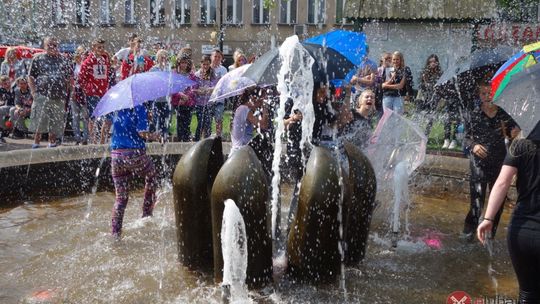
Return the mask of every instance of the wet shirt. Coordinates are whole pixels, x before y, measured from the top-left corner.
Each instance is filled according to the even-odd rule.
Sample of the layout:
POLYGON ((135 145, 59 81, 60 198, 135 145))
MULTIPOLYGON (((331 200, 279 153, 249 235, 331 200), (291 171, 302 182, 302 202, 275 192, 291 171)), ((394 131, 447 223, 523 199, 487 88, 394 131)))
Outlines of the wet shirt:
POLYGON ((232 146, 231 153, 248 144, 252 137, 254 128, 250 121, 249 122, 247 118, 250 111, 249 107, 245 105, 240 105, 235 112, 233 121, 232 132, 231 131, 232 146))
POLYGON ((358 113, 359 112, 353 111, 353 120, 346 125, 343 129, 340 135, 341 140, 349 141, 350 142, 361 149, 363 149, 367 146, 368 142, 372 135, 372 131, 373 129, 371 119, 365 117, 358 113))
POLYGON ((504 165, 511 166, 517 168, 517 179, 516 186, 518 194, 517 202, 510 225, 513 227, 517 227, 535 230, 540 230, 540 141, 533 141, 522 139, 514 143, 504 161, 504 165))
POLYGON ((475 144, 479 144, 483 146, 487 149, 487 157, 482 159, 474 155, 474 159, 477 165, 485 169, 493 169, 498 172, 506 155, 505 134, 509 135, 512 129, 518 125, 516 123, 509 114, 499 107, 494 117, 490 119, 481 109, 479 105, 471 112, 465 133, 464 146, 472 150, 475 144))
POLYGON ((126 109, 116 112, 113 118, 113 131, 111 139, 111 150, 120 149, 145 149, 145 141, 139 134, 139 132, 148 131, 148 124, 147 111, 144 105, 139 105, 132 109, 126 109))
POLYGON ((67 98, 69 81, 73 73, 73 66, 62 56, 51 56, 46 53, 35 55, 32 61, 29 72, 29 76, 33 77, 35 81, 37 93, 44 96, 55 99, 63 99, 67 98))

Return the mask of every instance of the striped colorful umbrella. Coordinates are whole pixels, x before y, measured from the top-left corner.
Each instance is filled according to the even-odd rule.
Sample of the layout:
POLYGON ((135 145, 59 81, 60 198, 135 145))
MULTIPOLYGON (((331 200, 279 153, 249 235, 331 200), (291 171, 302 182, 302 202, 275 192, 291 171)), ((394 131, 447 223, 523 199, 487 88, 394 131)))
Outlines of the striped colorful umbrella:
POLYGON ((530 44, 523 47, 521 51, 516 54, 502 65, 492 78, 491 83, 493 99, 497 99, 508 83, 514 74, 518 73, 524 69, 536 64, 540 59, 540 42, 535 42, 537 43, 530 44))

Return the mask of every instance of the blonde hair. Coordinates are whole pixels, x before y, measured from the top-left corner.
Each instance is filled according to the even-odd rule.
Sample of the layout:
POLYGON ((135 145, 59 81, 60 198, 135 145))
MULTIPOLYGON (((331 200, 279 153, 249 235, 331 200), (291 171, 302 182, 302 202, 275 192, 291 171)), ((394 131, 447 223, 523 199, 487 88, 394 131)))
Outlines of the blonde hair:
POLYGON ((78 46, 75 51, 74 54, 73 59, 76 60, 81 59, 84 54, 85 56, 86 51, 85 47, 81 46, 78 46))
POLYGON ((367 89, 363 91, 362 92, 357 98, 357 107, 361 105, 361 100, 362 102, 363 97, 369 93, 373 94, 374 96, 374 103, 376 98, 375 92, 371 89, 367 89))
POLYGON ((395 51, 392 55, 392 57, 396 56, 400 58, 400 64, 399 68, 402 69, 405 67, 405 63, 403 54, 401 52, 397 51, 395 51))
POLYGON ((164 50, 165 49, 160 49, 156 54, 156 61, 158 61, 162 58, 164 57, 167 58, 169 56, 168 51, 164 50))
POLYGON ((246 57, 242 50, 237 48, 233 54, 234 64, 233 64, 235 68, 240 67, 239 60, 242 56, 245 57, 246 57))

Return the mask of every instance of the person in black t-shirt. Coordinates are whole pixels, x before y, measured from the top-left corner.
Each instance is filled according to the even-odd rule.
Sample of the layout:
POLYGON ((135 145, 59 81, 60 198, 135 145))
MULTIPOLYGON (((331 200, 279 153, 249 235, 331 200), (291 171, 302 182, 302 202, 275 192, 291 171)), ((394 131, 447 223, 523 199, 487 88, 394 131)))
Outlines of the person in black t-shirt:
MULTIPOLYGON (((517 136, 520 131, 519 127, 509 114, 499 107, 491 102, 491 86, 487 83, 482 82, 478 86, 479 101, 477 102, 478 106, 470 113, 465 134, 464 145, 471 152, 470 157, 470 208, 465 220, 463 236, 469 239, 472 238, 472 233, 476 230, 483 207, 488 184, 491 190, 501 169, 506 153, 506 140, 511 140, 517 136)), ((494 217, 493 234, 494 236, 502 211, 502 207, 499 213, 494 217)))
POLYGON ((495 223, 496 216, 501 210, 508 190, 516 173, 517 175, 516 187, 518 195, 517 202, 509 225, 507 238, 509 251, 513 267, 516 273, 519 285, 519 303, 540 303, 540 169, 540 124, 537 124, 532 133, 525 139, 516 140, 510 147, 503 166, 491 192, 485 214, 477 229, 477 237, 484 244, 488 238, 494 238, 490 234, 495 223))

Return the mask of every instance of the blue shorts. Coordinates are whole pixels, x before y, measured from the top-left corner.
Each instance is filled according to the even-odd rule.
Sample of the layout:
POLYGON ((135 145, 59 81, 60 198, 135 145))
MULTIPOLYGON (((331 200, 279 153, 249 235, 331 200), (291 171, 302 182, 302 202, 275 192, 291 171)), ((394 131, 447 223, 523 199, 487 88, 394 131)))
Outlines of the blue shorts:
POLYGON ((216 121, 220 121, 220 123, 223 119, 224 107, 224 102, 220 102, 218 103, 214 103, 212 106, 212 113, 216 121))

